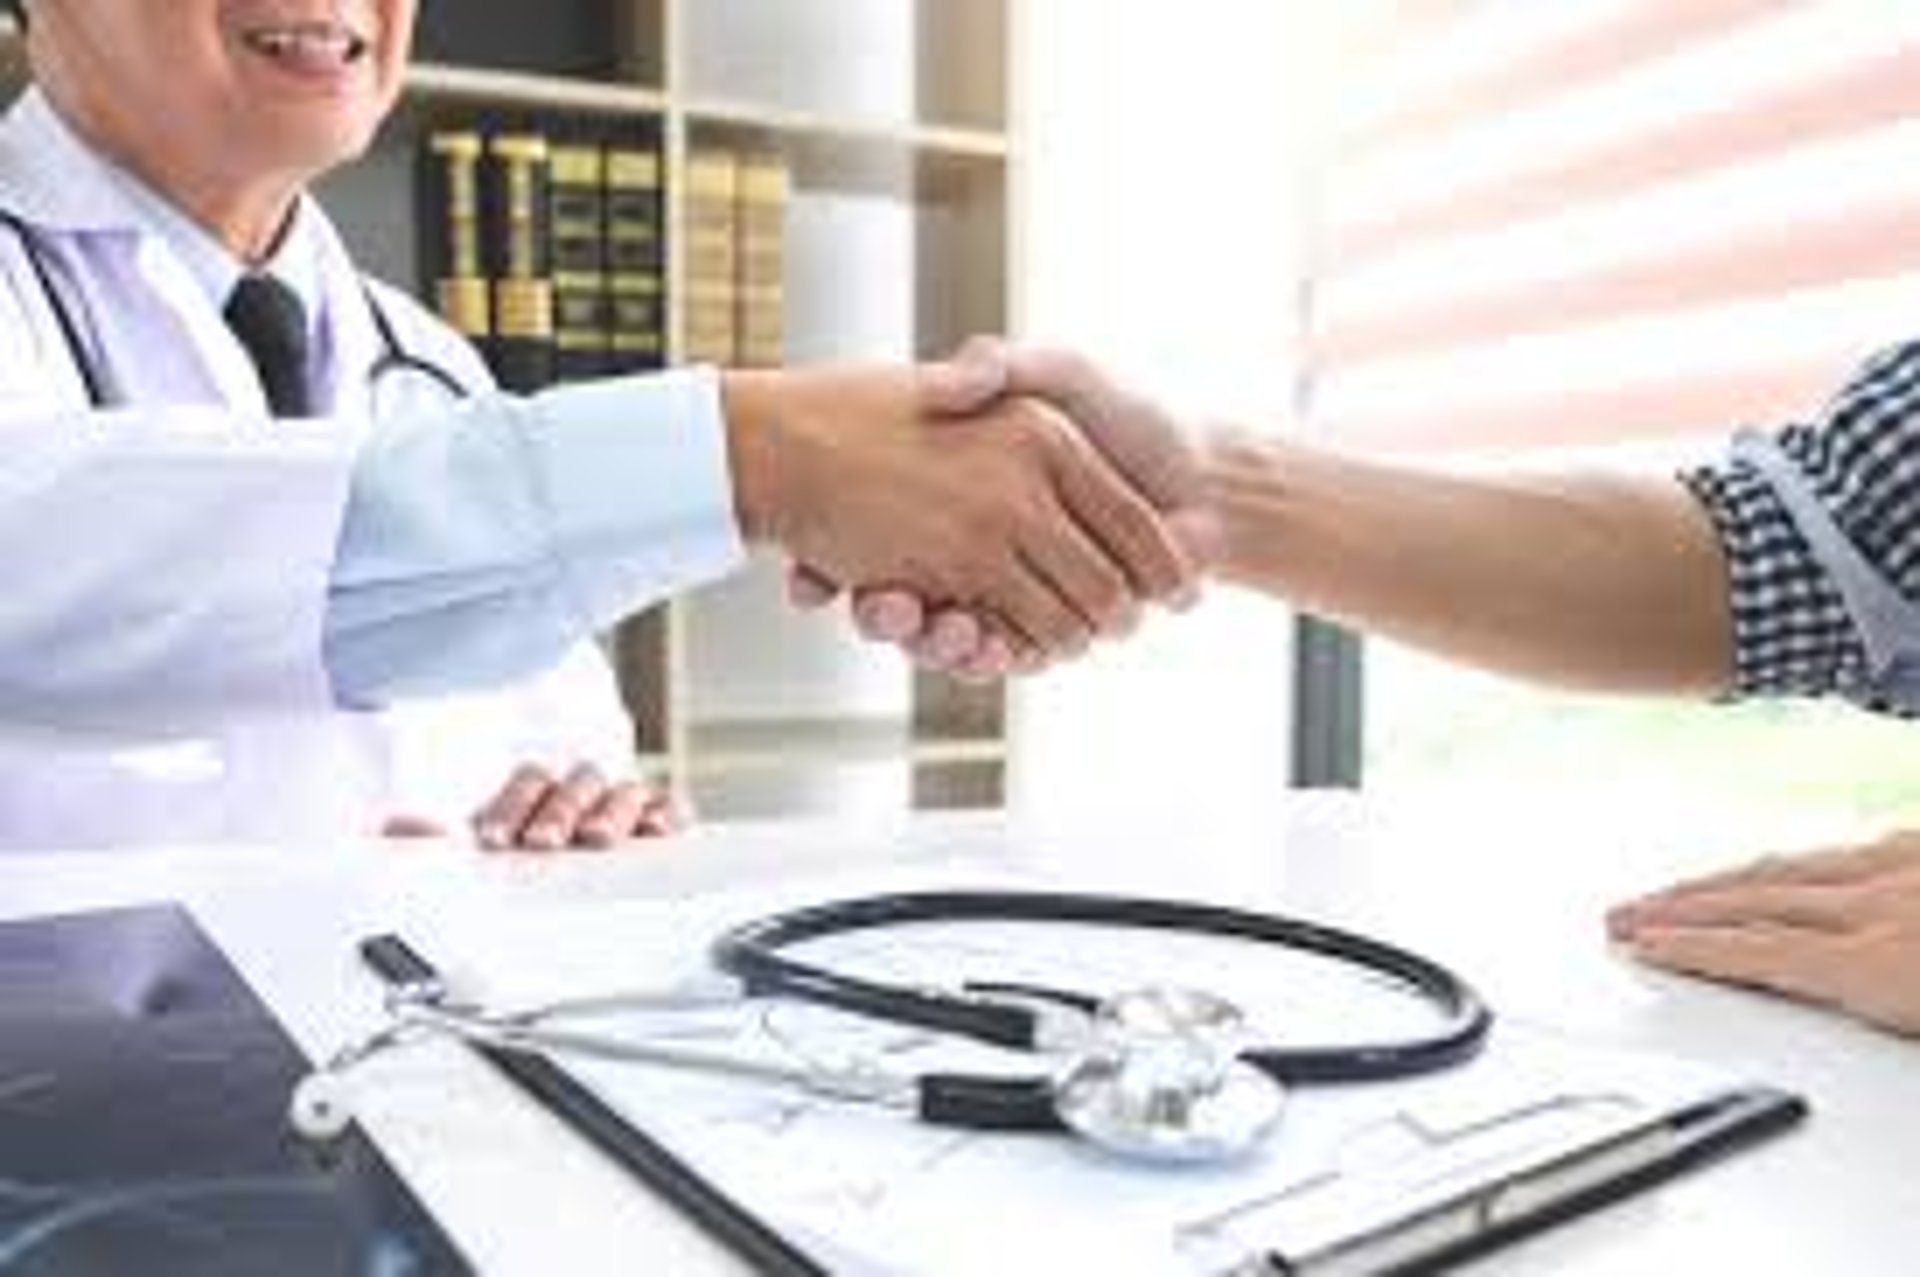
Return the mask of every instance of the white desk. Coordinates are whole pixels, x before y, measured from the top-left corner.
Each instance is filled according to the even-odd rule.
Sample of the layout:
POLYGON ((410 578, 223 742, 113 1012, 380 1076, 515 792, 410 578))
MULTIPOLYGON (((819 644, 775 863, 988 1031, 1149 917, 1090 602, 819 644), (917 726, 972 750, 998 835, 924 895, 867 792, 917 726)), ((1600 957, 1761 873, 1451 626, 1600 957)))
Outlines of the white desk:
MULTIPOLYGON (((0 857, 0 915, 19 916, 166 898, 186 900, 311 1054, 323 1054, 375 1015, 376 992, 355 966, 351 941, 367 932, 453 911, 477 917, 578 901, 646 898, 851 860, 992 854, 1070 862, 1087 885, 1168 889, 1311 914, 1415 946, 1464 971, 1503 1013, 1556 1022, 1600 1038, 1732 1062, 1808 1094, 1816 1113, 1801 1131, 1481 1263, 1474 1272, 1512 1274, 1773 1273, 1910 1274, 1920 1265, 1920 1047, 1857 1028, 1825 1013, 1635 970, 1608 953, 1598 920, 1606 901, 1663 879, 1700 848, 1624 834, 1625 818, 1576 824, 1553 816, 1391 814, 1341 798, 1293 802, 1254 831, 1209 829, 1199 842, 1164 830, 1018 829, 972 817, 853 829, 808 825, 701 829, 673 849, 514 862, 446 850, 238 851, 0 857), (1167 881, 1152 872, 1097 875, 1086 867, 1112 863, 1115 836, 1166 853, 1167 881)), ((362 1093, 362 1116, 407 1179, 483 1271, 502 1273, 733 1272, 726 1257, 476 1060, 449 1046, 383 1064, 380 1084, 362 1093)))

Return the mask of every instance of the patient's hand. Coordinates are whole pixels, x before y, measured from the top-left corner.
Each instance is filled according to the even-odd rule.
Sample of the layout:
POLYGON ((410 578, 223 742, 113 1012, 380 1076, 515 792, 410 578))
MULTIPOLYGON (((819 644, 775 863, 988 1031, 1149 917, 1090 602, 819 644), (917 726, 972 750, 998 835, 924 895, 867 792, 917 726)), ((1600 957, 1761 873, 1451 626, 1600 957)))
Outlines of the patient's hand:
POLYGON ((1639 960, 1674 971, 1756 987, 1830 1006, 1903 1035, 1920 1035, 1920 833, 1898 833, 1862 847, 1763 859, 1738 869, 1678 884, 1615 909, 1608 918, 1611 935, 1639 960))
MULTIPOLYGON (((578 764, 561 779, 540 765, 524 764, 517 769, 499 791, 470 817, 470 824, 479 845, 488 850, 515 850, 544 853, 569 848, 607 848, 632 839, 660 836, 674 832, 682 824, 669 794, 637 781, 610 782, 591 764, 578 764)), ((398 815, 386 821, 382 834, 391 838, 441 837, 449 832, 433 821, 398 815)))

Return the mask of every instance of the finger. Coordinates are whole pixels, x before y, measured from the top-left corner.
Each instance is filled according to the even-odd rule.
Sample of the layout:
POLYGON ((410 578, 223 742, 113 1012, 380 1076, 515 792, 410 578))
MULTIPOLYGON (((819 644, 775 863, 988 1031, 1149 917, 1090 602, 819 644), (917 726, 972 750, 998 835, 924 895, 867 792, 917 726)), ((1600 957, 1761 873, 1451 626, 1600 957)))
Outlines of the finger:
POLYGON ((1813 884, 1844 885, 1870 878, 1890 868, 1920 862, 1906 846, 1889 843, 1872 844, 1787 855, 1773 854, 1735 867, 1678 882, 1646 897, 1640 903, 1752 884, 1813 884))
POLYGON ((594 848, 609 848, 646 831, 644 824, 655 795, 650 787, 634 782, 624 782, 608 787, 594 806, 583 814, 574 837, 576 844, 594 848))
POLYGON ((948 608, 936 613, 921 640, 912 648, 915 659, 928 668, 947 671, 957 668, 974 656, 986 638, 984 627, 978 618, 964 609, 948 608))
POLYGON ((1807 1000, 1833 1002, 1840 994, 1833 975, 1838 942, 1822 933, 1771 926, 1747 928, 1687 927, 1651 927, 1636 935, 1631 952, 1650 965, 1685 974, 1755 987, 1807 1000))
POLYGON ((816 610, 832 603, 842 593, 839 584, 824 573, 805 564, 797 563, 789 566, 787 578, 788 596, 792 605, 803 610, 816 610))
POLYGON ((388 839, 403 840, 433 839, 445 836, 447 830, 437 822, 420 816, 399 815, 388 818, 382 825, 381 836, 388 839))
MULTIPOLYGON (((1013 563, 1000 577, 995 588, 995 611, 1014 638, 1016 665, 1023 666, 1060 657, 1077 655, 1086 650, 1093 638, 1093 626, 1056 584, 1050 573, 1023 549, 1017 552, 1013 563)), ((1078 536, 1069 520, 1060 519, 1061 535, 1078 536)), ((1033 539, 1045 543, 1045 536, 1033 539)))
POLYGON ((1644 903, 1623 912, 1623 927, 1615 934, 1628 939, 1648 927, 1732 927, 1766 924, 1829 932, 1845 931, 1859 922, 1861 895, 1852 886, 1791 883, 1750 883, 1708 892, 1693 893, 1644 903))
POLYGON ((929 416, 964 417, 977 413, 1003 395, 1007 377, 1007 346, 997 338, 980 336, 968 340, 949 360, 922 365, 919 371, 918 388, 921 408, 929 416))
POLYGON ((1185 598, 1197 588, 1198 570, 1175 530, 1089 442, 1075 434, 1067 440, 1052 474, 1063 504, 1099 546, 1109 553, 1126 575, 1134 596, 1150 599, 1185 598))
POLYGON ((678 805, 670 794, 664 791, 654 791, 649 795, 647 803, 636 824, 635 835, 641 837, 664 837, 678 832, 687 822, 682 816, 678 805))
POLYGON ((599 803, 608 787, 597 767, 583 763, 574 767, 563 782, 548 789, 526 825, 519 844, 535 852, 560 850, 573 842, 579 831, 582 818, 599 803))
POLYGON ((919 596, 908 590, 876 587, 855 591, 853 613, 856 627, 863 636, 874 641, 898 645, 910 644, 921 636, 926 625, 925 610, 919 596))
POLYGON ((989 683, 1004 680, 1014 668, 1015 658, 1013 645, 1003 633, 990 631, 984 638, 981 646, 975 655, 961 664, 956 673, 965 680, 977 683, 989 683))
MULTIPOLYGON (((1167 514, 1168 529, 1190 563, 1211 565, 1223 562, 1227 556, 1228 540, 1224 524, 1217 509, 1190 508, 1175 508, 1167 514)), ((1176 610, 1188 610, 1200 600, 1201 583, 1197 580, 1191 589, 1176 592, 1162 600, 1165 605, 1176 610)))
POLYGON ((484 849, 501 850, 517 845, 528 821, 554 782, 552 777, 545 769, 531 765, 524 765, 517 769, 498 794, 475 813, 472 823, 476 839, 484 849))
POLYGON ((1064 513, 1025 528, 1019 540, 1020 553, 1035 572, 1042 576, 1082 622, 1091 635, 1119 636, 1138 626, 1139 610, 1132 584, 1123 569, 1109 557, 1073 516, 1064 513))

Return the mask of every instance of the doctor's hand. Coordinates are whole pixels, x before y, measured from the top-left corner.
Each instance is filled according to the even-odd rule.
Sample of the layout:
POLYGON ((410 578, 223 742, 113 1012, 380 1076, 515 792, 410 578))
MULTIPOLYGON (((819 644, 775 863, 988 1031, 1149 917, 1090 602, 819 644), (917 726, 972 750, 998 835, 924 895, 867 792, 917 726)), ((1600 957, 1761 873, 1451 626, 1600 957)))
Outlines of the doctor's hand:
MULTIPOLYGON (((1016 347, 996 338, 972 339, 950 362, 930 367, 921 385, 928 410, 955 420, 964 419, 1007 395, 1040 399, 1063 412, 1167 522, 1182 548, 1184 576, 1166 600, 1178 607, 1191 602, 1197 591, 1199 568, 1212 556, 1219 535, 1202 493, 1198 446, 1163 407, 1117 384, 1085 358, 1066 351, 1016 347)), ((986 618, 961 607, 943 606, 906 590, 866 586, 855 591, 853 611, 857 625, 868 638, 901 646, 920 664, 976 681, 1001 677, 1013 666, 1012 654, 986 618)), ((790 574, 790 593, 796 605, 809 608, 827 605, 840 594, 839 583, 815 564, 801 563, 790 574)))
MULTIPOLYGON (((606 849, 630 840, 671 834, 684 824, 668 793, 635 781, 610 782, 591 764, 579 764, 561 777, 536 764, 518 766, 499 791, 470 817, 470 828, 482 849, 548 852, 570 848, 606 849)), ((389 838, 442 838, 448 831, 432 821, 407 816, 388 819, 382 833, 389 838)))
POLYGON ((1097 636, 1125 633, 1137 622, 1141 601, 1170 599, 1190 588, 1194 569, 1175 532, 1115 463, 1051 406, 991 386, 967 398, 968 430, 937 420, 941 367, 907 372, 886 368, 832 368, 766 373, 729 373, 724 384, 731 454, 742 525, 750 538, 774 541, 828 580, 905 593, 931 609, 961 608, 1018 663, 1083 650, 1097 636))
POLYGON ((1902 1034, 1920 1035, 1920 833, 1906 832, 1860 847, 1764 859, 1737 869, 1681 883, 1612 910, 1608 918, 1609 933, 1637 959, 1664 969, 1751 986, 1838 1008, 1865 1021, 1902 1034))

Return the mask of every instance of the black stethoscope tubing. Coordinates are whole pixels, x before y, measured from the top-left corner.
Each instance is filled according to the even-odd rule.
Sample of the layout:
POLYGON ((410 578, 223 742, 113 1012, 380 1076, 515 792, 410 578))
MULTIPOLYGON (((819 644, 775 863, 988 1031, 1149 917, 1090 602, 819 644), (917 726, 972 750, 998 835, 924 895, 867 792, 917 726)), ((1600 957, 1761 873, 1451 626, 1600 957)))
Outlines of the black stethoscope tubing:
MULTIPOLYGON (((52 313, 72 363, 83 384, 92 407, 102 409, 112 406, 112 395, 61 289, 57 286, 38 234, 12 212, 0 209, 0 221, 14 233, 52 313)), ((468 398, 471 392, 459 379, 442 367, 409 351, 401 340, 393 323, 367 281, 361 280, 361 291, 383 348, 366 375, 371 386, 377 386, 385 378, 401 374, 426 376, 455 400, 468 398)))
MULTIPOLYGON (((806 907, 743 924, 716 939, 709 956, 718 968, 739 980, 748 996, 786 996, 857 1014, 1017 1049, 1036 1049, 1040 1015, 1032 1007, 994 999, 995 993, 1047 1000, 1089 1011, 1099 999, 1073 992, 1028 986, 977 985, 968 997, 880 982, 799 960, 781 951, 794 944, 865 930, 927 922, 1061 922, 1230 937, 1309 952, 1383 976, 1432 1005, 1442 1016, 1442 1025, 1427 1034, 1394 1041, 1307 1047, 1267 1047, 1244 1050, 1240 1058, 1283 1084, 1355 1083, 1390 1079, 1438 1070, 1464 1061, 1479 1051, 1492 1025, 1492 1012, 1464 980, 1434 961, 1379 940, 1312 922, 1201 903, 1073 893, 981 891, 952 891, 879 895, 806 907)), ((920 1117, 937 1124, 993 1129, 1060 1129, 1051 1078, 932 1073, 917 1080, 920 1117)))

